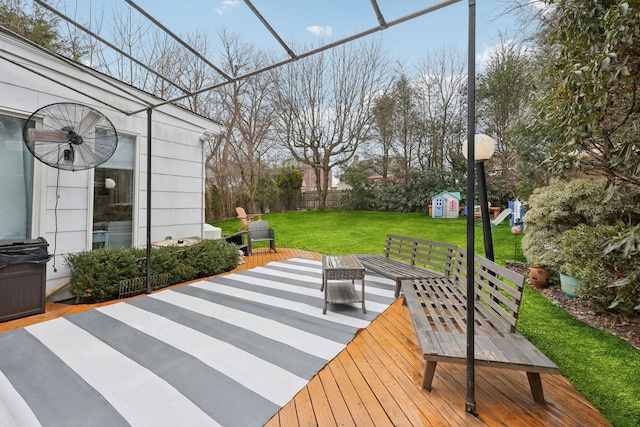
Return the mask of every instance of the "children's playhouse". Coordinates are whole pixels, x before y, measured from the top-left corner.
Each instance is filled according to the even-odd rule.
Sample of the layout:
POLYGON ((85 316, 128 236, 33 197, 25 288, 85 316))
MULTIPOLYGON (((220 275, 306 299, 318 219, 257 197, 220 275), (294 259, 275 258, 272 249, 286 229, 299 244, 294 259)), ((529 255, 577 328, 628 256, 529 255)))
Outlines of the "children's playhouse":
POLYGON ((434 218, 459 218, 459 208, 461 196, 460 192, 446 192, 446 191, 438 194, 432 198, 432 203, 431 216, 434 218))

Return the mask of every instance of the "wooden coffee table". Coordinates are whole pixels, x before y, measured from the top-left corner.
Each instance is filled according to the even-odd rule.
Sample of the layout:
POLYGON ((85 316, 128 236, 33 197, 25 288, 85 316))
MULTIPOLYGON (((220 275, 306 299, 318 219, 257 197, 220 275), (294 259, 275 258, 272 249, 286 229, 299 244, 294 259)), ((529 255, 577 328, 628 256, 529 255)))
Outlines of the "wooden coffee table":
POLYGON ((361 302, 363 313, 366 313, 365 302, 365 269, 353 255, 342 255, 338 256, 330 255, 323 255, 322 262, 322 280, 321 291, 324 291, 323 315, 326 313, 328 303, 346 304, 361 302), (355 287, 355 280, 361 280, 361 292, 358 292, 355 287))

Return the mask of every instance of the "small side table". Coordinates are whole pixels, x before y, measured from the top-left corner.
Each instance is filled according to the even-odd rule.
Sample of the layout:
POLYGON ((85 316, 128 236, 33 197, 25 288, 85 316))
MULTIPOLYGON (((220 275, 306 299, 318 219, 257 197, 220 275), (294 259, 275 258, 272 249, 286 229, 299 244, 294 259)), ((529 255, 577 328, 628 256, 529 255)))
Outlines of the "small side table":
POLYGON ((202 239, 198 236, 191 237, 187 237, 178 239, 167 239, 160 241, 151 242, 152 246, 157 248, 161 247, 165 247, 178 246, 178 247, 189 246, 199 243, 202 239))
POLYGON ((361 302, 363 313, 366 313, 365 302, 365 270, 357 259, 352 255, 343 255, 339 256, 327 255, 323 255, 322 260, 322 283, 320 291, 324 291, 323 315, 326 313, 328 303, 347 304, 352 303, 361 302), (355 287, 355 280, 361 280, 361 293, 358 293, 355 287))

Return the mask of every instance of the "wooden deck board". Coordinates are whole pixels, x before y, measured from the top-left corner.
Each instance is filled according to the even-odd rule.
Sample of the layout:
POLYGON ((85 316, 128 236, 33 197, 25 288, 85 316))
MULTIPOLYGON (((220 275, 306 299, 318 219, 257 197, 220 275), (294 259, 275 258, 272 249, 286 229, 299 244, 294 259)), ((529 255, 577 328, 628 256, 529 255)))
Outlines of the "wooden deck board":
POLYGON ((312 406, 317 425, 321 426, 332 427, 337 426, 333 413, 319 376, 315 376, 309 383, 307 387, 310 397, 310 403, 312 406))
MULTIPOLYGON (((300 393, 266 424, 271 427, 290 426, 422 425, 481 426, 505 425, 512 426, 607 426, 611 424, 579 393, 560 375, 541 374, 548 405, 540 406, 533 404, 526 376, 523 372, 499 370, 476 366, 476 394, 478 418, 468 415, 464 412, 466 389, 466 369, 464 365, 439 363, 432 393, 421 390, 422 374, 424 364, 408 309, 398 300, 367 328, 358 332, 352 342, 332 361, 317 374, 300 393)), ((32 324, 88 310, 112 302, 88 305, 46 304, 46 313, 0 323, 0 333, 32 324)), ((296 249, 278 249, 277 253, 269 252, 267 248, 260 248, 233 272, 246 270, 274 261, 282 261, 296 256, 321 260, 321 254, 296 249)))

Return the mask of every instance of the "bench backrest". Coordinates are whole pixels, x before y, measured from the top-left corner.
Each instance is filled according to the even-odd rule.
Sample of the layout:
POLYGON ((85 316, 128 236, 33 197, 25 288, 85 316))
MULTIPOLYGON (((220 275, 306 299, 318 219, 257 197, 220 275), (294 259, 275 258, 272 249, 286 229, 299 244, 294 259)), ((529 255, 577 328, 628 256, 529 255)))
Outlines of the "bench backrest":
POLYGON ((438 242, 398 235, 388 234, 384 250, 385 256, 399 259, 414 265, 424 267, 441 272, 447 275, 453 275, 457 273, 457 266, 453 259, 458 256, 458 247, 454 245, 438 242))
POLYGON ((474 258, 475 260, 475 274, 474 281, 476 288, 476 306, 485 313, 489 313, 497 316, 508 325, 508 332, 515 332, 518 316, 519 309, 522 299, 525 278, 520 274, 476 254, 474 258))
MULTIPOLYGON (((485 258, 475 253, 474 279, 476 298, 476 308, 506 326, 506 331, 515 332, 524 286, 524 276, 485 258)), ((448 276, 455 276, 459 286, 466 288, 467 266, 466 250, 456 245, 392 234, 388 234, 384 250, 385 256, 401 259, 414 265, 422 266, 442 272, 448 276)))

